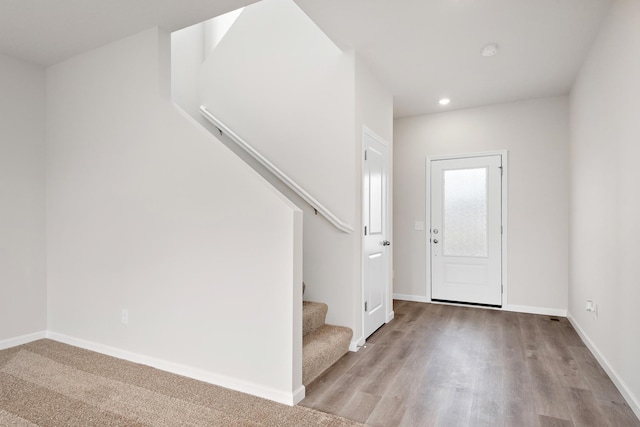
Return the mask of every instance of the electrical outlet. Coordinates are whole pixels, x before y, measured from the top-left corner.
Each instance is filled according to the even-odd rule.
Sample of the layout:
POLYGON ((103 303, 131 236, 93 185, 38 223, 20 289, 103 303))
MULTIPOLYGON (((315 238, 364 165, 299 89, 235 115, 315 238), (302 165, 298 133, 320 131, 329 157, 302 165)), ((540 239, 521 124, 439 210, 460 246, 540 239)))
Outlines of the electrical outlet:
POLYGON ((591 300, 587 300, 586 302, 586 306, 585 307, 586 311, 592 313, 593 317, 593 319, 597 319, 598 315, 597 309, 597 305, 592 301, 591 300))
POLYGON ((122 309, 121 312, 121 323, 124 324, 128 324, 129 319, 128 310, 124 309, 122 309))

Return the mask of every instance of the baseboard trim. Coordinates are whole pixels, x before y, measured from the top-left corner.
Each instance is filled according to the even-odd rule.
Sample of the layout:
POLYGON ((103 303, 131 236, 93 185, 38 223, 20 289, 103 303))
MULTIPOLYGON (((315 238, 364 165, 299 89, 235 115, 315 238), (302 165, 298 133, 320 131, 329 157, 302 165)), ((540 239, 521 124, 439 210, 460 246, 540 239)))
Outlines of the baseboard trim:
POLYGON ((425 296, 418 296, 406 294, 397 294, 393 293, 393 299, 405 301, 416 302, 423 302, 427 303, 432 301, 427 297, 425 296))
POLYGON ((556 316, 563 317, 567 317, 567 309, 558 309, 542 307, 527 306, 513 305, 505 305, 503 310, 507 311, 523 313, 543 315, 556 316))
POLYGON ((391 311, 391 312, 387 314, 386 321, 385 323, 389 323, 390 322, 394 319, 395 315, 394 311, 391 311))
POLYGON ((299 402, 300 393, 304 398, 304 387, 296 389, 290 393, 285 392, 246 381, 239 380, 226 376, 206 371, 180 364, 156 358, 143 355, 114 347, 54 332, 48 331, 46 337, 56 341, 121 359, 153 367, 168 372, 249 394, 291 406, 299 402))
MULTIPOLYGON (((501 310, 507 311, 532 314, 547 315, 552 316, 567 317, 567 310, 542 307, 511 305, 505 305, 501 310)), ((393 294, 393 298, 397 300, 408 301, 412 302, 433 303, 428 297, 405 294, 393 294)), ((454 303, 445 303, 448 305, 459 305, 454 303)), ((465 306, 467 305, 460 304, 460 306, 465 306)), ((483 308, 492 308, 490 307, 480 307, 483 308)))
POLYGON ((298 389, 293 392, 293 405, 297 404, 305 398, 306 393, 306 389, 304 385, 301 385, 298 389))
POLYGON ((640 398, 633 394, 625 382, 617 373, 606 358, 590 338, 579 325, 569 312, 567 318, 580 337, 614 383, 636 416, 640 419, 640 398))
POLYGON ((14 347, 25 344, 42 339, 47 337, 47 331, 40 331, 38 332, 32 333, 6 339, 0 341, 0 350, 2 350, 14 347))
POLYGON ((352 352, 357 352, 362 345, 364 345, 365 340, 361 337, 360 338, 352 340, 350 343, 349 347, 349 351, 352 352))

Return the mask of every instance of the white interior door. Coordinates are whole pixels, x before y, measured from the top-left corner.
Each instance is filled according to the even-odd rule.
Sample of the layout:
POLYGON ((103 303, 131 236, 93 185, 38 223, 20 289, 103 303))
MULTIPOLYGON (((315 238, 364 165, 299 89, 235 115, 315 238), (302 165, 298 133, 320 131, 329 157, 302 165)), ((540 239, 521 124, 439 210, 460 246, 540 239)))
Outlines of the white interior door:
POLYGON ((502 306, 502 156, 498 155, 438 160, 431 160, 431 282, 432 300, 473 303, 496 306, 502 306))
POLYGON ((387 170, 388 158, 387 145, 366 131, 363 134, 364 155, 363 172, 363 216, 364 228, 363 249, 364 253, 363 264, 364 332, 365 339, 386 322, 387 307, 387 292, 389 280, 389 247, 390 243, 387 239, 387 206, 388 174, 387 170))

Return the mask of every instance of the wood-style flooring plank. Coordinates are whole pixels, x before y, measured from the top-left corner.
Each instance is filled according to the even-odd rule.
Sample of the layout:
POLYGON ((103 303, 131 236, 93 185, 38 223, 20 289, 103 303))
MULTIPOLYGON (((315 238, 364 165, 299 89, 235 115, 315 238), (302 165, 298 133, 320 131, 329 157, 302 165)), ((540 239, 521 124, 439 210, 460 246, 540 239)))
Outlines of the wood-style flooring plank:
POLYGON ((342 408, 337 411, 336 415, 362 423, 365 423, 381 399, 381 396, 374 395, 361 391, 357 391, 345 404, 342 408))
POLYGON ((550 360, 540 351, 529 351, 527 358, 527 366, 529 373, 537 412, 541 415, 545 415, 554 418, 570 420, 571 418, 561 386, 559 381, 550 365, 550 360))
POLYGON ((531 385, 531 381, 525 360, 516 358, 505 359, 503 381, 504 392, 503 396, 504 400, 504 408, 505 426, 537 426, 539 422, 539 416, 534 403, 534 397, 531 385))
POLYGON ((504 393, 504 383, 503 379, 504 375, 503 367, 494 361, 490 361, 477 368, 473 390, 473 396, 469 421, 469 425, 492 427, 498 425, 504 425, 505 416, 504 393))
POLYGON ((431 427, 436 425, 437 418, 443 395, 443 389, 434 387, 422 392, 418 392, 408 399, 406 408, 399 425, 401 427, 431 427))
POLYGON ((399 425, 406 409, 406 402, 395 396, 384 396, 379 402, 367 420, 366 425, 378 427, 382 427, 395 426, 399 425))
POLYGON ((548 416, 540 415, 539 419, 539 423, 540 427, 572 427, 575 425, 571 421, 562 419, 553 418, 548 416))
MULTIPOLYGON (((333 387, 324 391, 320 398, 314 401, 312 406, 308 406, 314 409, 333 414, 337 414, 351 398, 356 390, 358 390, 359 386, 364 380, 365 377, 346 374, 341 376, 339 380, 334 383, 333 387)), ((308 404, 302 406, 307 406, 308 404)))
POLYGON ((634 413, 628 405, 629 404, 605 400, 597 400, 597 404, 604 416, 609 422, 610 426, 623 427, 636 427, 640 424, 634 413))
POLYGON ((554 321, 551 317, 469 307, 395 301, 394 305, 395 319, 375 332, 360 351, 348 354, 307 387, 307 396, 300 405, 336 414, 372 426, 406 427, 435 426, 516 426, 521 427, 576 426, 603 426, 640 427, 640 422, 604 371, 565 318, 554 321))
POLYGON ((577 426, 592 427, 606 427, 611 425, 600 410, 592 392, 589 390, 570 388, 567 391, 567 402, 573 423, 577 426))
POLYGON ((569 347, 574 355, 580 370, 594 395, 598 399, 605 400, 609 400, 620 403, 625 403, 624 399, 604 370, 586 347, 569 347))

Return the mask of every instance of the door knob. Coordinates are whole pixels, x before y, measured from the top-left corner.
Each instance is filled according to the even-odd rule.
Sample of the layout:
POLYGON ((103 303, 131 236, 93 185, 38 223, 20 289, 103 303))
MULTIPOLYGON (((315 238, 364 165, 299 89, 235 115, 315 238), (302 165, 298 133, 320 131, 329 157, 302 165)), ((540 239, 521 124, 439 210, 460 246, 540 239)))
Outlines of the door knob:
POLYGON ((435 238, 433 241, 434 244, 437 244, 438 242, 437 238, 436 240, 435 238))
POLYGON ((382 242, 382 245, 385 246, 389 246, 391 244, 390 241, 386 240, 382 242))

